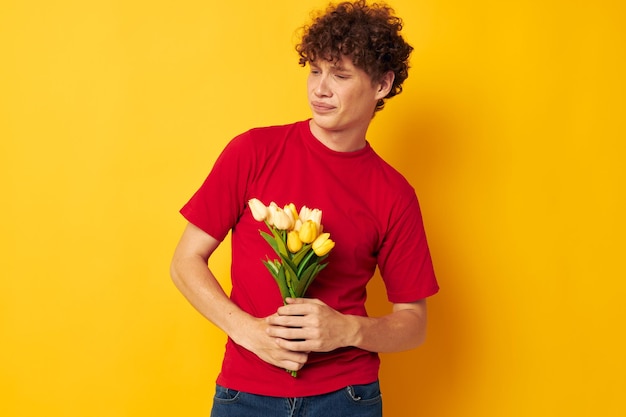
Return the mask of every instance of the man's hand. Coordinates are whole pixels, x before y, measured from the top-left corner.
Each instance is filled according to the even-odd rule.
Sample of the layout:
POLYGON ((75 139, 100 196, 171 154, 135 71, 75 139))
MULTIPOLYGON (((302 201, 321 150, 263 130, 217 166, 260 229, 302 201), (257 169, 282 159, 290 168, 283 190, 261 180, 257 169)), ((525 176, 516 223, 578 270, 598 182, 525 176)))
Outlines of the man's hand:
POLYGON ((296 371, 302 368, 308 359, 308 352, 296 351, 292 351, 282 346, 278 343, 276 338, 271 336, 269 330, 269 326, 266 319, 256 319, 246 328, 236 333, 240 336, 233 336, 237 338, 236 342, 245 348, 258 356, 262 360, 275 366, 289 370, 296 371))
POLYGON ((282 348, 294 352, 328 352, 341 347, 353 345, 358 326, 354 316, 344 315, 333 309, 321 301, 316 299, 296 298, 298 299, 287 299, 287 305, 280 307, 276 313, 266 318, 268 325, 267 334, 275 339, 275 343, 282 348))
POLYGON ((275 343, 282 348, 294 352, 327 352, 343 347, 351 346, 374 352, 397 352, 414 348, 423 343, 426 331, 427 308, 425 299, 407 303, 393 303, 392 313, 379 317, 365 317, 340 313, 319 300, 300 298, 296 299, 287 299, 287 305, 280 307, 277 312, 265 319, 269 326, 266 330, 267 334, 275 339, 275 343))

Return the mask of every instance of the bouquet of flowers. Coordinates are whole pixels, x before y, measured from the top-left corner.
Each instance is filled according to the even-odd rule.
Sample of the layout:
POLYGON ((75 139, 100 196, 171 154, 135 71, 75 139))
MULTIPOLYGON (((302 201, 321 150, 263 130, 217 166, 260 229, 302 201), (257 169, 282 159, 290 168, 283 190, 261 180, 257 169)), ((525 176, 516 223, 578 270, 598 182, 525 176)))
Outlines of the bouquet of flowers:
MULTIPOLYGON (((330 239, 330 234, 322 232, 323 228, 321 222, 322 211, 318 209, 313 209, 303 206, 299 213, 292 202, 283 208, 278 207, 276 203, 272 202, 266 207, 260 200, 253 198, 248 203, 255 220, 265 223, 271 233, 260 231, 261 235, 273 249, 279 259, 267 259, 262 261, 278 285, 284 304, 287 298, 293 298, 302 297, 319 272, 326 267, 328 263, 322 263, 335 245, 334 241, 330 239)), ((297 377, 297 371, 287 370, 293 377, 297 377)))
POLYGON ((270 232, 260 231, 261 236, 266 240, 279 258, 262 260, 277 283, 283 299, 302 297, 319 272, 326 267, 328 263, 322 263, 335 245, 329 233, 323 233, 323 228, 321 223, 322 211, 318 209, 310 209, 304 205, 298 213, 293 202, 282 208, 272 201, 269 206, 265 206, 260 200, 253 198, 248 203, 254 218, 260 222, 265 222, 270 232))

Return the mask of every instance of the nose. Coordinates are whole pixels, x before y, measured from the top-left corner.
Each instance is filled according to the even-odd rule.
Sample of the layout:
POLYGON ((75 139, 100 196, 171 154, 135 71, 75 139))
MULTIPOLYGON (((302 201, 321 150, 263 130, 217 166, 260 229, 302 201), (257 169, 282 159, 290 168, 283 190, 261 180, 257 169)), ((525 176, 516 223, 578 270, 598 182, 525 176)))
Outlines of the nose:
POLYGON ((328 75, 324 73, 314 77, 315 81, 314 90, 313 88, 314 94, 318 97, 327 97, 332 95, 331 91, 328 84, 329 80, 328 79, 328 75))

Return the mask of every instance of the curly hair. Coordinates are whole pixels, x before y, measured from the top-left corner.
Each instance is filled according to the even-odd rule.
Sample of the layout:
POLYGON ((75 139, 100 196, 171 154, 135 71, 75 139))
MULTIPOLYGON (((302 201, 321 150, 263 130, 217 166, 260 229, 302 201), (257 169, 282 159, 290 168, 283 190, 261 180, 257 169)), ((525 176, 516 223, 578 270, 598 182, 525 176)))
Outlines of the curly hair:
POLYGON ((394 10, 387 5, 374 3, 368 6, 365 0, 358 0, 353 2, 342 2, 336 5, 331 4, 326 11, 314 18, 311 24, 302 28, 303 34, 300 43, 295 47, 299 55, 299 64, 303 66, 320 58, 334 63, 345 56, 350 58, 355 66, 365 71, 374 82, 379 82, 388 71, 393 71, 395 76, 392 88, 386 97, 378 101, 375 111, 382 110, 385 100, 402 92, 402 84, 408 76, 408 60, 413 49, 403 38, 400 33, 403 26, 402 20, 394 15, 394 10))

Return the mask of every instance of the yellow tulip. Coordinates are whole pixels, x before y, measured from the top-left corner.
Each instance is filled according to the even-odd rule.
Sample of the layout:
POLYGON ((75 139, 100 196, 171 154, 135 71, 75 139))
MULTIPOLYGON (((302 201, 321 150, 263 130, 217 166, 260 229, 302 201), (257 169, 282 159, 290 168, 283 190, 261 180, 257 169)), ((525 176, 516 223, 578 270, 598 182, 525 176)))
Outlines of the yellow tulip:
POLYGON ((269 224, 277 229, 282 230, 290 230, 293 226, 293 220, 290 215, 281 208, 274 202, 271 202, 267 208, 268 212, 267 220, 269 224))
POLYGON ((308 221, 312 210, 310 209, 306 206, 302 206, 299 213, 299 217, 304 223, 307 219, 308 221))
POLYGON ((321 226, 322 212, 320 209, 313 209, 311 213, 311 215, 309 219, 315 222, 318 226, 319 227, 321 226))
POLYGON ((269 209, 259 200, 255 198, 249 200, 248 204, 253 216, 255 220, 260 222, 264 221, 268 218, 269 214, 269 209))
POLYGON ((300 228, 299 235, 300 240, 304 243, 311 243, 317 238, 318 234, 318 225, 314 222, 309 220, 304 222, 300 228))
POLYGON ((311 209, 305 206, 300 209, 299 218, 304 222, 310 220, 316 223, 318 227, 321 225, 322 211, 319 209, 311 209))
POLYGON ((288 232, 287 239, 287 246, 290 252, 295 253, 297 253, 302 248, 303 244, 303 243, 300 239, 299 234, 298 232, 291 230, 293 231, 288 232))
POLYGON ((333 249, 335 245, 334 241, 330 239, 330 233, 321 233, 315 240, 312 244, 312 248, 316 255, 321 257, 329 253, 331 249, 333 249))
POLYGON ((294 204, 295 203, 290 203, 284 207, 284 210, 289 213, 290 213, 292 218, 293 218, 294 222, 298 219, 298 213, 294 204))
POLYGON ((290 230, 293 226, 293 220, 283 209, 279 209, 272 213, 272 222, 275 227, 280 230, 290 230))
POLYGON ((269 206, 267 206, 268 212, 267 218, 266 219, 268 223, 272 226, 274 226, 274 217, 275 217, 278 210, 278 207, 275 202, 271 202, 269 206))

